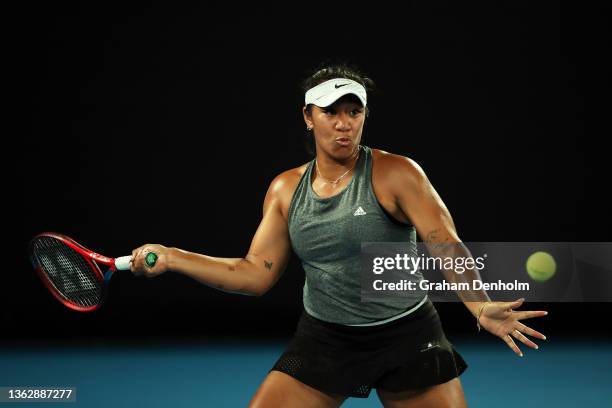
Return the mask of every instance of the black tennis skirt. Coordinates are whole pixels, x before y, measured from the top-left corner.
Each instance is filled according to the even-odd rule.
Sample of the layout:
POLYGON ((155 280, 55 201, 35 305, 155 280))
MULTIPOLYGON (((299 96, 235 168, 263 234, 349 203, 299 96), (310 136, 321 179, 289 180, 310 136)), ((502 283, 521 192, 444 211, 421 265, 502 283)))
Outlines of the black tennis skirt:
POLYGON ((358 327, 326 322, 313 317, 303 311, 293 338, 287 348, 271 370, 283 372, 312 387, 324 392, 352 397, 367 398, 372 388, 395 392, 418 389, 447 382, 463 373, 467 367, 466 362, 446 338, 437 312, 429 298, 420 308, 406 316, 391 322, 375 326, 358 327))

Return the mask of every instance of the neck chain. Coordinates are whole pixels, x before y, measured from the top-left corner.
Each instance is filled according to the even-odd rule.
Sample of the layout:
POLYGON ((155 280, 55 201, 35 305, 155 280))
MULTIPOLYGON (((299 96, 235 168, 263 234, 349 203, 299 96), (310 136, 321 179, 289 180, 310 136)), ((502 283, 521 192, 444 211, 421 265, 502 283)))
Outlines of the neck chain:
POLYGON ((352 166, 343 174, 335 180, 330 180, 322 176, 319 170, 319 167, 316 160, 315 158, 315 168, 317 173, 319 177, 321 177, 324 181, 332 186, 332 188, 335 188, 340 181, 354 168, 359 157, 359 152, 352 166))

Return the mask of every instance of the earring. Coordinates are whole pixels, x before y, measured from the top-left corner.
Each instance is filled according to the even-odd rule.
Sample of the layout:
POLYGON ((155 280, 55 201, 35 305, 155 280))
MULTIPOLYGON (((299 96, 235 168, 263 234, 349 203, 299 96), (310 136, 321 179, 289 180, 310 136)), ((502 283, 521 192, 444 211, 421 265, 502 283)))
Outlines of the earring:
POLYGON ((307 131, 310 131, 314 128, 310 127, 307 126, 306 130, 307 128, 307 131))

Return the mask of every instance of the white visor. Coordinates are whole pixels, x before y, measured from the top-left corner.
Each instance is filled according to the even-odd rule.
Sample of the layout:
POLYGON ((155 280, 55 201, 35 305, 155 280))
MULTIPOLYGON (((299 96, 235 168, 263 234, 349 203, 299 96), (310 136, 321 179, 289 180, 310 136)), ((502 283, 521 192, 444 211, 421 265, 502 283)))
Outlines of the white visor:
POLYGON ((322 83, 308 90, 305 95, 305 105, 313 104, 319 107, 326 107, 332 104, 341 97, 348 94, 353 94, 358 97, 364 107, 366 106, 367 100, 366 90, 362 85, 355 81, 344 78, 335 78, 322 83))

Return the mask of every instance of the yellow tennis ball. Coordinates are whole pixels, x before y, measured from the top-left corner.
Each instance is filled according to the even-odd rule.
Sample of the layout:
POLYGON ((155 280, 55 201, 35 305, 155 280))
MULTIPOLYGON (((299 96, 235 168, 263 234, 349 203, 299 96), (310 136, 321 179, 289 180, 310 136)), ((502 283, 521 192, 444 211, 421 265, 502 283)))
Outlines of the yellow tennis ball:
POLYGON ((540 282, 544 282, 550 279, 556 273, 556 263, 554 257, 548 253, 543 251, 538 251, 529 256, 526 263, 527 274, 534 280, 540 282))

